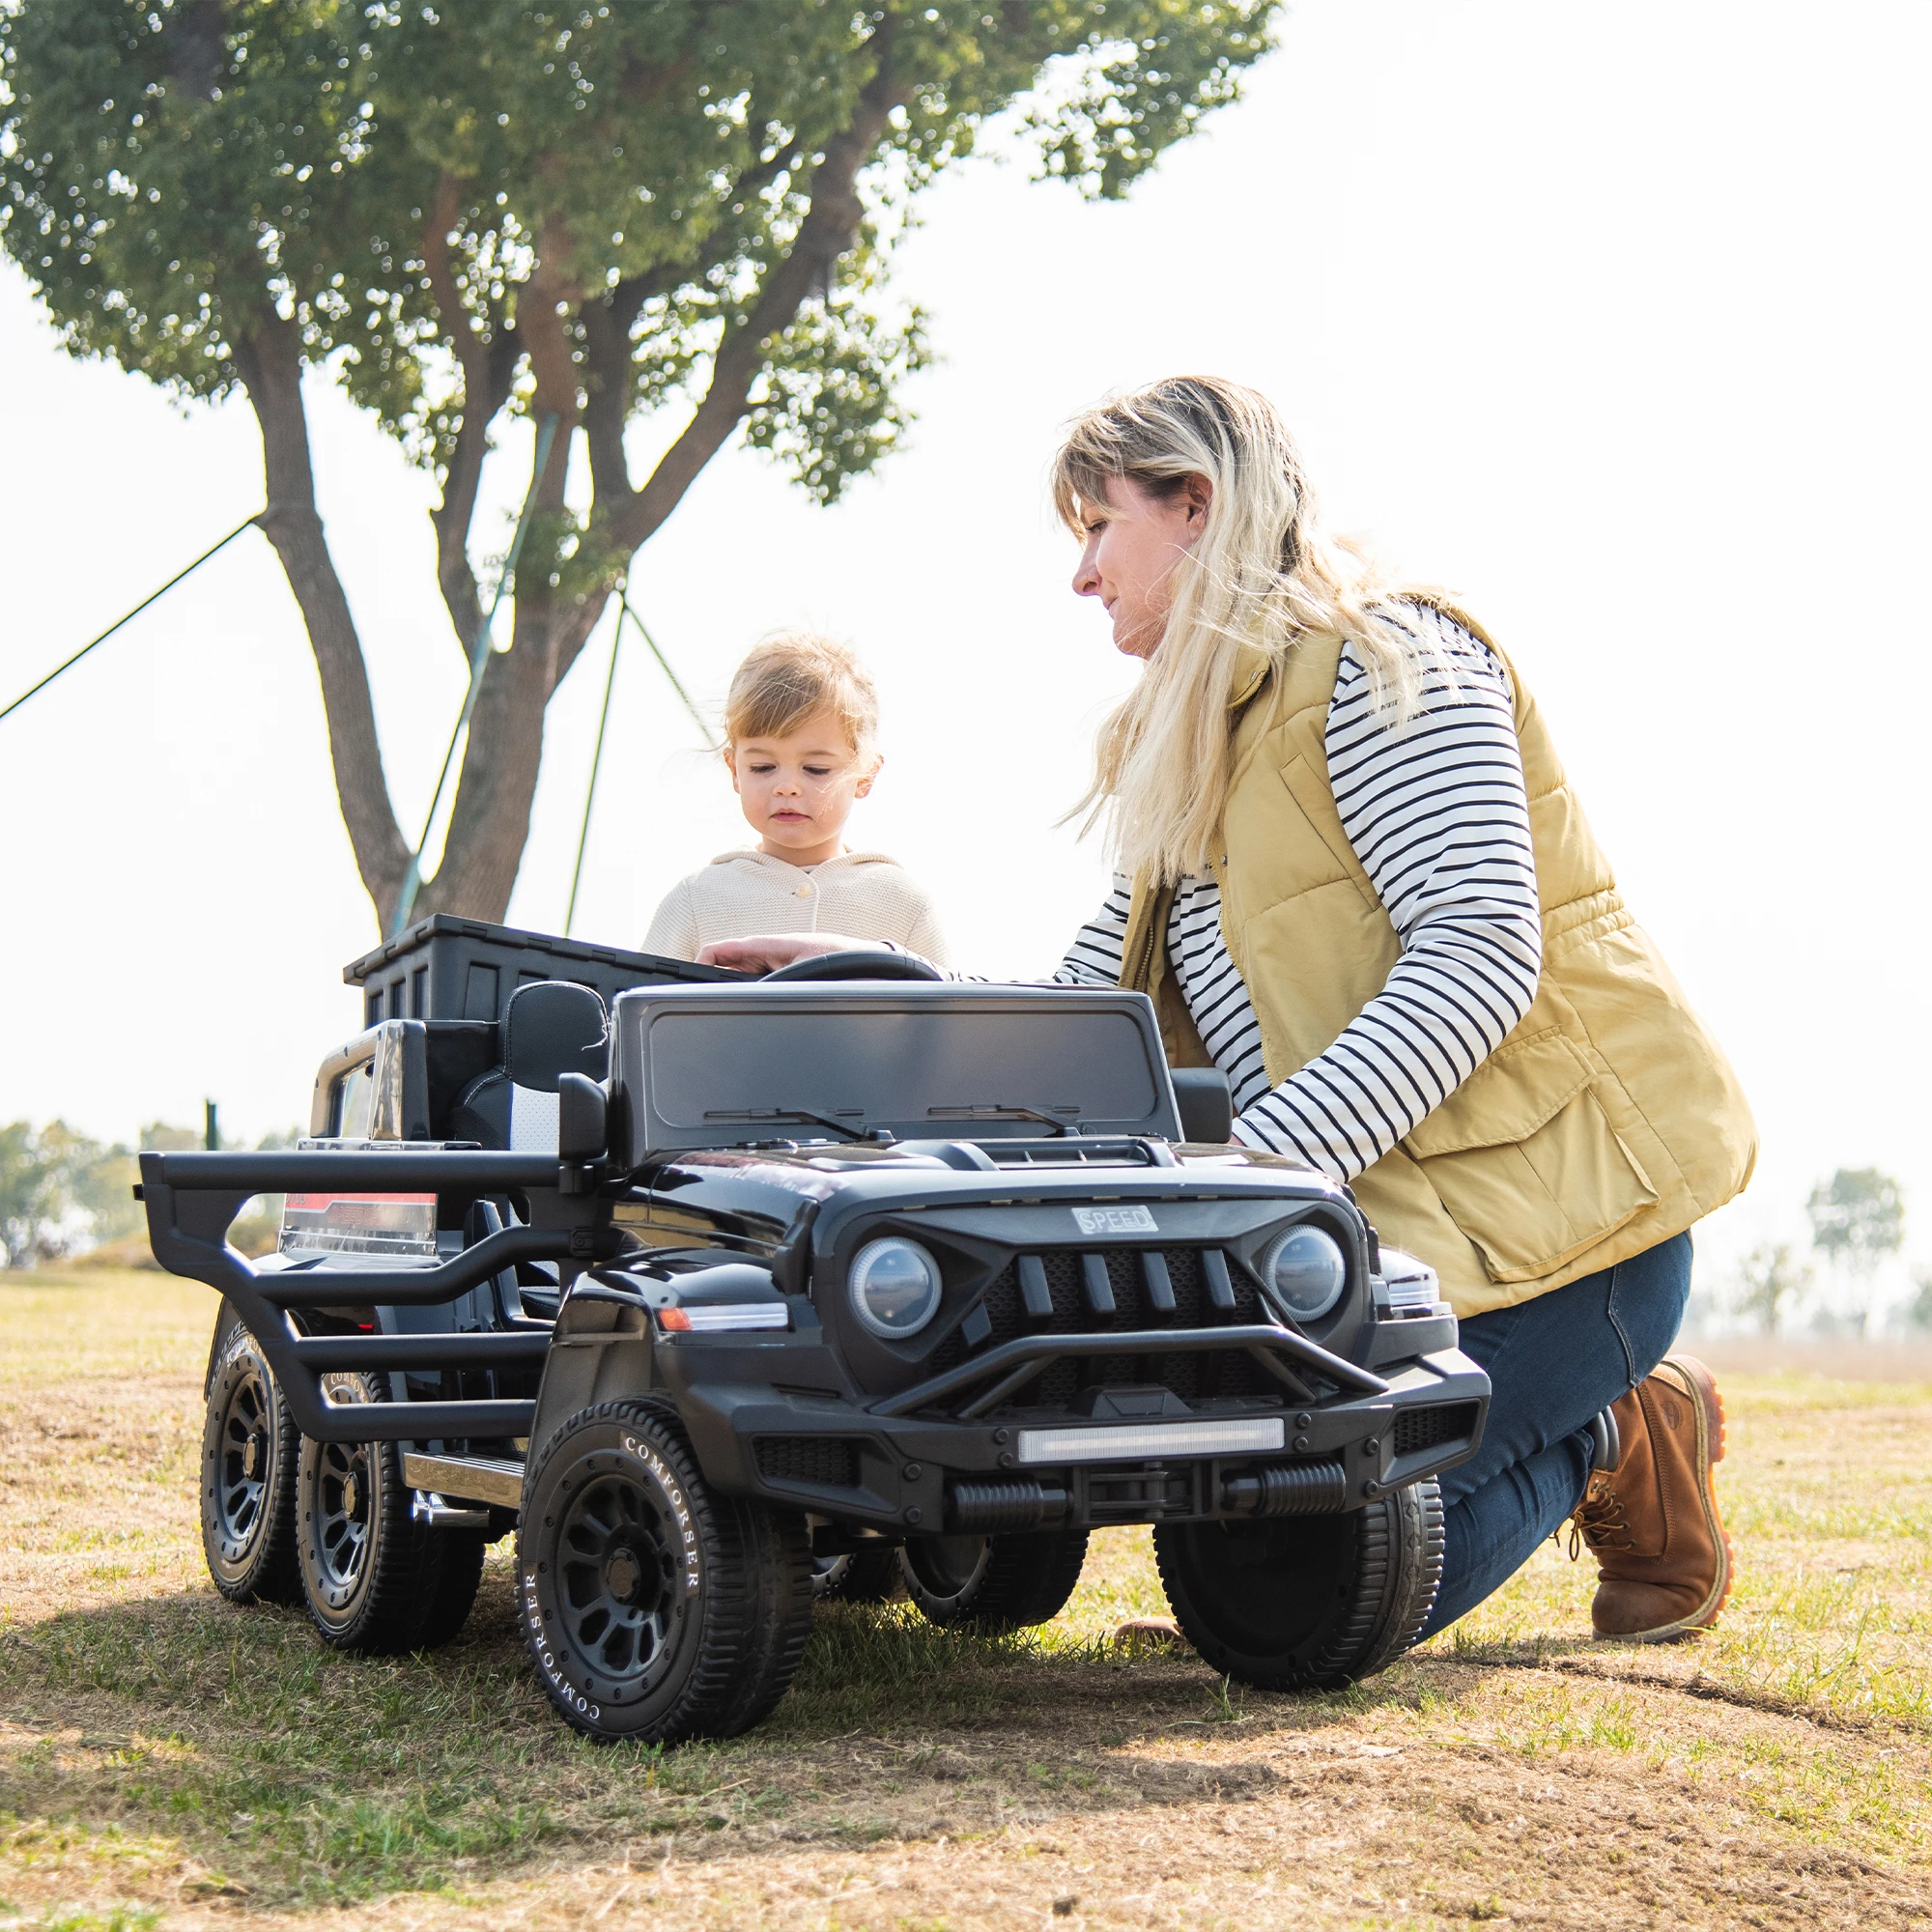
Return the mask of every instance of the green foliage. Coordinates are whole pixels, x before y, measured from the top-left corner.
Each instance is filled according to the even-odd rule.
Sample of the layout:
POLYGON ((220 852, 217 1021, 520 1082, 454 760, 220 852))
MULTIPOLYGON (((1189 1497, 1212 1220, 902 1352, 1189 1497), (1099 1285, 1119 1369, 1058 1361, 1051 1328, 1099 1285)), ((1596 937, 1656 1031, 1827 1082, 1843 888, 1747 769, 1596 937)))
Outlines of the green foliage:
MULTIPOLYGON (((131 1195, 140 1173, 134 1153, 122 1144, 103 1145, 77 1134, 57 1120, 38 1131, 26 1120, 0 1126, 0 1265, 18 1268, 84 1252, 97 1244, 139 1234, 146 1226, 143 1210, 131 1195)), ((281 1213, 281 1197, 260 1197, 231 1229, 231 1240, 245 1253, 264 1253, 274 1246, 281 1213)), ((156 1122, 144 1126, 138 1139, 141 1150, 169 1151, 201 1148, 200 1132, 156 1122)), ((294 1146, 298 1129, 266 1135, 257 1145, 264 1149, 294 1146)))
POLYGON ((1915 1294, 1904 1310, 1904 1319, 1909 1328, 1918 1332, 1932 1331, 1932 1268, 1920 1268, 1914 1271, 1915 1294))
POLYGON ((624 414, 697 388, 723 335, 743 324, 808 216, 812 170, 848 128, 867 88, 890 63, 891 117, 862 181, 864 218, 809 307, 769 339, 769 374, 752 403, 746 433, 825 500, 890 448, 905 422, 895 390, 926 357, 918 315, 890 315, 880 301, 883 238, 902 226, 911 196, 973 144, 988 118, 1009 112, 1047 175, 1113 198, 1237 89, 1240 74, 1266 47, 1274 0, 982 0, 857 12, 786 0, 614 0, 599 6, 472 0, 460 8, 318 0, 24 0, 0 15, 0 242, 30 274, 72 352, 106 356, 189 396, 217 396, 238 380, 238 349, 277 320, 298 325, 306 359, 324 361, 419 462, 447 465, 467 407, 454 355, 471 334, 516 364, 537 300, 560 313, 582 379, 586 309, 598 305, 630 341, 624 414), (460 313, 443 313, 434 258, 444 255, 460 313))
POLYGON ((1829 1181, 1817 1184, 1805 1206, 1813 1228, 1813 1245, 1826 1254, 1833 1264, 1859 1275, 1866 1275, 1884 1259, 1897 1252, 1903 1241, 1904 1214, 1902 1192, 1897 1182, 1875 1169, 1852 1170, 1838 1169, 1829 1181))
POLYGON ((38 1131, 25 1120, 0 1126, 0 1258, 8 1267, 23 1267, 69 1253, 95 1240, 102 1227, 117 1224, 120 1202, 130 1203, 128 1189, 132 1177, 125 1148, 107 1148, 77 1134, 57 1120, 38 1131))
POLYGON ((1783 1318, 1812 1286, 1813 1271, 1809 1264, 1794 1257, 1789 1242, 1761 1245, 1744 1259, 1739 1267, 1738 1291, 1733 1300, 1737 1312, 1750 1318, 1766 1334, 1776 1334, 1783 1318))

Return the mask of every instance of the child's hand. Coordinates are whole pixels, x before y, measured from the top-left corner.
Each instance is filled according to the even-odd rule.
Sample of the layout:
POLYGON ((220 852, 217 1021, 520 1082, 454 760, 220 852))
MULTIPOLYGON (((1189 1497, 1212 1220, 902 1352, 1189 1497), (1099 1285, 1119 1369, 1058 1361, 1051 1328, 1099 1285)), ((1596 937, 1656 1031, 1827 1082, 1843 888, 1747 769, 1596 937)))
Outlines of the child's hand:
POLYGON ((698 950, 697 963, 753 972, 769 972, 803 958, 848 951, 891 951, 879 942, 823 933, 753 936, 710 943, 698 950))

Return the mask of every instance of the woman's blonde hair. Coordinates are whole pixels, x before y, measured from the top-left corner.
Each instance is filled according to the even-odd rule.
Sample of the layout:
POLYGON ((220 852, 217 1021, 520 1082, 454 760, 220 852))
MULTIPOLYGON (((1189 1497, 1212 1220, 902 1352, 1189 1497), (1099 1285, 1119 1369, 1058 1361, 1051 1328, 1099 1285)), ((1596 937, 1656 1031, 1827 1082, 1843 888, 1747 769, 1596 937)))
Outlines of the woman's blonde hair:
POLYGON ((1295 441, 1274 406, 1257 391, 1212 377, 1180 377, 1110 399, 1074 418, 1052 467, 1055 510, 1077 535, 1083 535, 1083 505, 1105 505, 1109 484, 1122 478, 1156 497, 1172 498, 1196 475, 1213 487, 1202 537, 1170 573, 1162 635, 1137 685, 1100 726, 1094 781, 1072 815, 1105 820, 1112 856, 1125 872, 1148 871, 1157 885, 1206 873, 1231 779, 1229 697, 1238 651, 1253 643, 1279 661, 1307 633, 1336 634, 1351 645, 1370 681, 1373 702, 1396 723, 1413 712, 1426 661, 1441 658, 1430 628, 1406 629, 1393 589, 1352 547, 1322 534, 1295 441))
POLYGON ((751 739, 786 736, 818 712, 830 709, 840 722, 855 753, 867 750, 876 736, 880 715, 877 694, 870 675, 851 649, 827 637, 810 633, 782 631, 768 635, 753 647, 735 671, 726 697, 724 722, 727 745, 751 739))

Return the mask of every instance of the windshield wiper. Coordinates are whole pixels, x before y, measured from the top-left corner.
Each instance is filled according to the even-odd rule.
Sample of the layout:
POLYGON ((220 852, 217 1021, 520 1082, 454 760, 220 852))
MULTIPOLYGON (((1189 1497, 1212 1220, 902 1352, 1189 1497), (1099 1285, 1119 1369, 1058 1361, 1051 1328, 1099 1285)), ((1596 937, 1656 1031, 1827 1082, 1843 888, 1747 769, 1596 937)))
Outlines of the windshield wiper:
POLYGON ((1076 1124, 1034 1107, 993 1104, 952 1107, 930 1107, 927 1111, 928 1118, 940 1119, 989 1120, 1028 1120, 1039 1122, 1053 1128, 1057 1135, 1068 1136, 1077 1134, 1076 1124))
POLYGON ((816 1112, 800 1108, 707 1110, 702 1117, 705 1121, 785 1123, 811 1123, 825 1127, 853 1141, 864 1141, 870 1137, 863 1125, 855 1126, 816 1112))

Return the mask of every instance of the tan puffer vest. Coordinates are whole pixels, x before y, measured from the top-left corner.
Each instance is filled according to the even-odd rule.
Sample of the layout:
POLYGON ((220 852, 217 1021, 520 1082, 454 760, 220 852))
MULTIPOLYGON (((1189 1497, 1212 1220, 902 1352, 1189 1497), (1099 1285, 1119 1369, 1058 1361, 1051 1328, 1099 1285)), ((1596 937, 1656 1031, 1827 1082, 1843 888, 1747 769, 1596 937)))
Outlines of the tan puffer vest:
MULTIPOLYGON (((1530 696, 1511 668, 1544 928, 1543 971, 1531 1010, 1475 1074, 1351 1185, 1382 1238, 1430 1262, 1460 1317, 1511 1306, 1637 1254, 1689 1228, 1746 1185, 1755 1158, 1754 1122, 1732 1070, 1621 897, 1530 696)), ((1236 757, 1215 874, 1223 894, 1222 935, 1251 995, 1269 1080, 1278 1084, 1323 1052, 1383 986, 1402 951, 1396 932, 1345 833, 1327 776, 1323 735, 1342 653, 1339 638, 1301 639, 1277 675, 1260 650, 1245 654, 1230 702, 1236 757)), ((1121 983, 1153 994, 1175 1064, 1207 1064, 1164 952, 1171 891, 1153 891, 1136 882, 1121 983)), ((1445 604, 1443 612, 1489 643, 1472 620, 1445 604)))

